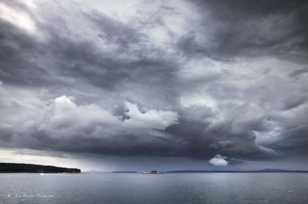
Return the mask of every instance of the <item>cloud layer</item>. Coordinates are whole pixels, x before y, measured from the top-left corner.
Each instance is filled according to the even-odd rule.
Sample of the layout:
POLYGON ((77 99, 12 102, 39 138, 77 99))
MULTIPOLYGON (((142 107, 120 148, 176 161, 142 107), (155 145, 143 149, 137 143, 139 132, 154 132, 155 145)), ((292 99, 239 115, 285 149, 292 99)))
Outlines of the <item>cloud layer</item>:
POLYGON ((246 1, 242 0, 230 1, 197 0, 163 1, 152 2, 136 0, 129 3, 92 0, 86 3, 78 0, 64 1, 4 1, 0 2, 0 116, 0 140, 3 147, 20 147, 71 152, 125 155, 189 156, 210 158, 219 153, 230 156, 250 158, 266 158, 291 154, 300 155, 306 152, 308 123, 308 108, 307 25, 308 4, 304 1, 246 1))

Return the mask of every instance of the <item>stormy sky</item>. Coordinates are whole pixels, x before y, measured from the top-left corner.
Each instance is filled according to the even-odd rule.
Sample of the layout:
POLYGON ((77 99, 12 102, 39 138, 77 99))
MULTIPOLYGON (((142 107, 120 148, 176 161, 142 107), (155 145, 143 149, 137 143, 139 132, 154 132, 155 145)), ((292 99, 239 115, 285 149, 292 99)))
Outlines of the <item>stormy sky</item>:
POLYGON ((218 161, 219 166, 252 161, 272 162, 284 160, 307 158, 308 150, 308 2, 304 0, 197 0, 132 0, 128 1, 116 0, 66 0, 0 0, 0 149, 0 159, 13 161, 14 155, 27 155, 32 158, 52 157, 59 161, 60 155, 75 154, 83 158, 89 155, 95 159, 108 157, 108 161, 115 157, 124 160, 127 156, 143 160, 160 158, 166 162, 184 160, 218 161))

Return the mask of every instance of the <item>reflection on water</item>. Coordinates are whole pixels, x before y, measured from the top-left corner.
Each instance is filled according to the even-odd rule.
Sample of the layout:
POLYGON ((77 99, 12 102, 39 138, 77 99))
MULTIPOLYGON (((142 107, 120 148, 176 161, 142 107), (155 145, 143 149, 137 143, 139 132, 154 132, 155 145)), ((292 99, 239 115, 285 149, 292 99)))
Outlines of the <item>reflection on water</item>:
POLYGON ((241 204, 254 203, 305 204, 308 199, 308 174, 280 174, 276 173, 250 174, 231 173, 193 174, 166 174, 156 175, 134 174, 82 174, 78 175, 62 174, 45 174, 43 177, 38 174, 0 174, 0 203, 17 204, 17 203, 34 204, 67 204, 71 203, 78 204, 105 204, 127 204, 131 203, 138 204, 161 204, 165 203, 172 204, 192 203, 196 204, 203 203, 209 204, 224 203, 232 203, 241 204))

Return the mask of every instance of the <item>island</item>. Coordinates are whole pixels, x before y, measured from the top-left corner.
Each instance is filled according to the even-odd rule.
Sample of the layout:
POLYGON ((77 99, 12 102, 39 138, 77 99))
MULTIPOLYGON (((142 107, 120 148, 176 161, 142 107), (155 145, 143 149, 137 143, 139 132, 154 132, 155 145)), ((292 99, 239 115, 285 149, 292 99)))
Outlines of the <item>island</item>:
POLYGON ((44 165, 31 164, 15 163, 0 163, 0 173, 81 173, 81 170, 76 168, 67 168, 54 166, 44 165))

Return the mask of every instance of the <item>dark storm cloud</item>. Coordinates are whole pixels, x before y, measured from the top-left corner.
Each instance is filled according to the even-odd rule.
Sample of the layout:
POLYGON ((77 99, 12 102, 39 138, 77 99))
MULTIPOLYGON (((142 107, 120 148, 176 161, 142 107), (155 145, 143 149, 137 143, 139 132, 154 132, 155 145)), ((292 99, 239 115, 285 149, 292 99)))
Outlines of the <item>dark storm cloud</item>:
POLYGON ((48 34, 48 41, 44 42, 40 41, 34 36, 6 22, 2 22, 2 40, 1 47, 2 81, 6 84, 25 86, 55 87, 56 90, 60 90, 66 87, 78 86, 82 83, 90 84, 106 90, 122 89, 122 85, 127 89, 127 83, 136 86, 148 87, 148 89, 160 95, 166 100, 173 100, 175 93, 172 89, 174 80, 173 72, 178 63, 164 58, 160 50, 150 47, 144 47, 148 42, 145 36, 133 28, 97 12, 80 14, 89 24, 92 23, 96 25, 97 30, 91 32, 95 33, 93 39, 75 39, 68 35, 71 31, 68 30, 66 23, 60 20, 55 21, 51 26, 47 25, 42 25, 38 22, 38 27, 48 34), (104 51, 96 45, 100 43, 108 46, 104 51))
POLYGON ((305 68, 293 71, 294 72, 290 73, 290 77, 297 77, 303 74, 306 74, 308 71, 308 67, 306 68, 305 68))
MULTIPOLYGON (((187 155, 204 158, 218 153, 226 154, 232 156, 264 157, 266 156, 266 153, 261 151, 255 144, 255 137, 250 130, 259 130, 264 128, 263 119, 259 119, 251 121, 246 121, 246 124, 242 124, 242 130, 234 132, 232 132, 232 123, 236 123, 236 121, 229 121, 219 124, 215 128, 210 120, 206 122, 206 118, 211 118, 213 113, 203 113, 203 119, 198 116, 202 111, 207 112, 203 107, 194 107, 191 109, 185 110, 182 114, 179 123, 171 126, 166 130, 177 138, 178 145, 184 147, 185 153, 187 155), (193 119, 192 115, 193 112, 193 119)), ((183 148, 178 150, 183 151, 183 148)))
POLYGON ((49 78, 45 78, 47 72, 44 69, 44 68, 34 62, 41 55, 39 54, 43 49, 36 42, 35 40, 25 33, 19 29, 15 27, 4 21, 0 20, 0 64, 1 68, 0 75, 2 81, 5 82, 20 85, 36 85, 44 83, 49 78))
MULTIPOLYGON (((102 39, 106 39, 115 43, 121 48, 119 49, 125 51, 136 44, 140 43, 141 39, 146 37, 133 28, 130 27, 118 21, 112 19, 99 13, 90 14, 90 15, 84 14, 89 18, 98 26, 100 31, 98 35, 98 37, 102 39)), ((143 53, 135 53, 139 55, 143 53)))
POLYGON ((302 56, 306 56, 307 34, 306 25, 307 15, 307 4, 303 1, 214 1, 186 1, 195 8, 189 12, 198 12, 197 22, 191 22, 189 17, 176 8, 169 10, 166 15, 165 8, 175 7, 180 5, 162 5, 154 15, 160 17, 148 19, 151 28, 147 27, 147 18, 132 20, 123 19, 105 14, 98 10, 87 10, 67 2, 60 3, 38 4, 36 9, 27 7, 18 1, 11 2, 5 1, 0 3, 0 11, 8 10, 22 20, 21 24, 5 16, 0 16, 0 113, 6 117, 0 118, 0 139, 3 146, 22 147, 72 152, 127 155, 191 156, 201 158, 211 158, 217 154, 235 157, 262 158, 301 149, 308 143, 305 135, 307 118, 307 67, 302 56), (177 15, 171 22, 181 19, 180 26, 175 26, 172 31, 165 32, 169 24, 163 21, 174 13, 177 15), (195 26, 186 30, 186 19, 195 26), (294 55, 299 56, 300 62, 296 57, 289 60, 294 55))
MULTIPOLYGON (((43 43, 38 41, 30 35, 6 22, 1 22, 1 67, 2 81, 6 83, 26 85, 44 85, 43 83, 51 84, 55 81, 48 82, 48 80, 58 80, 49 74, 47 70, 57 70, 61 75, 84 80, 104 88, 110 89, 117 85, 124 80, 134 81, 143 80, 151 74, 151 80, 155 81, 165 81, 166 83, 173 78, 171 73, 175 66, 175 62, 169 62, 163 59, 154 59, 143 57, 145 53, 140 50, 132 51, 128 48, 129 44, 141 44, 141 36, 138 32, 107 17, 96 14, 94 17, 85 15, 85 18, 89 18, 99 26, 99 31, 97 40, 103 36, 109 43, 114 43, 118 48, 116 53, 105 51, 100 51, 95 45, 96 41, 76 41, 67 37, 66 32, 62 32, 51 27, 45 27, 51 38, 48 43, 43 43), (136 59, 122 59, 114 55, 119 55, 124 52, 140 56, 136 59), (53 63, 47 62, 50 57, 53 63)), ((147 51, 152 53, 152 50, 147 51)))
POLYGON ((297 52, 307 52, 307 36, 308 38, 307 21, 308 17, 307 15, 308 3, 302 0, 286 1, 273 0, 269 1, 264 0, 258 1, 253 0, 249 1, 240 0, 232 1, 214 1, 210 0, 204 1, 197 1, 191 1, 196 4, 200 11, 204 16, 205 21, 197 28, 195 32, 192 32, 183 37, 179 42, 179 48, 189 55, 205 55, 216 58, 228 58, 241 55, 254 56, 280 55, 284 56, 301 54, 297 52), (202 33, 207 33, 209 29, 214 31, 213 43, 198 39, 202 33))
POLYGON ((298 126, 290 128, 286 131, 283 133, 282 138, 279 142, 276 142, 269 145, 269 147, 273 148, 274 149, 278 149, 288 155, 297 156, 301 157, 302 156, 306 156, 308 152, 307 151, 307 143, 308 145, 307 134, 308 129, 307 125, 298 125, 298 126))

